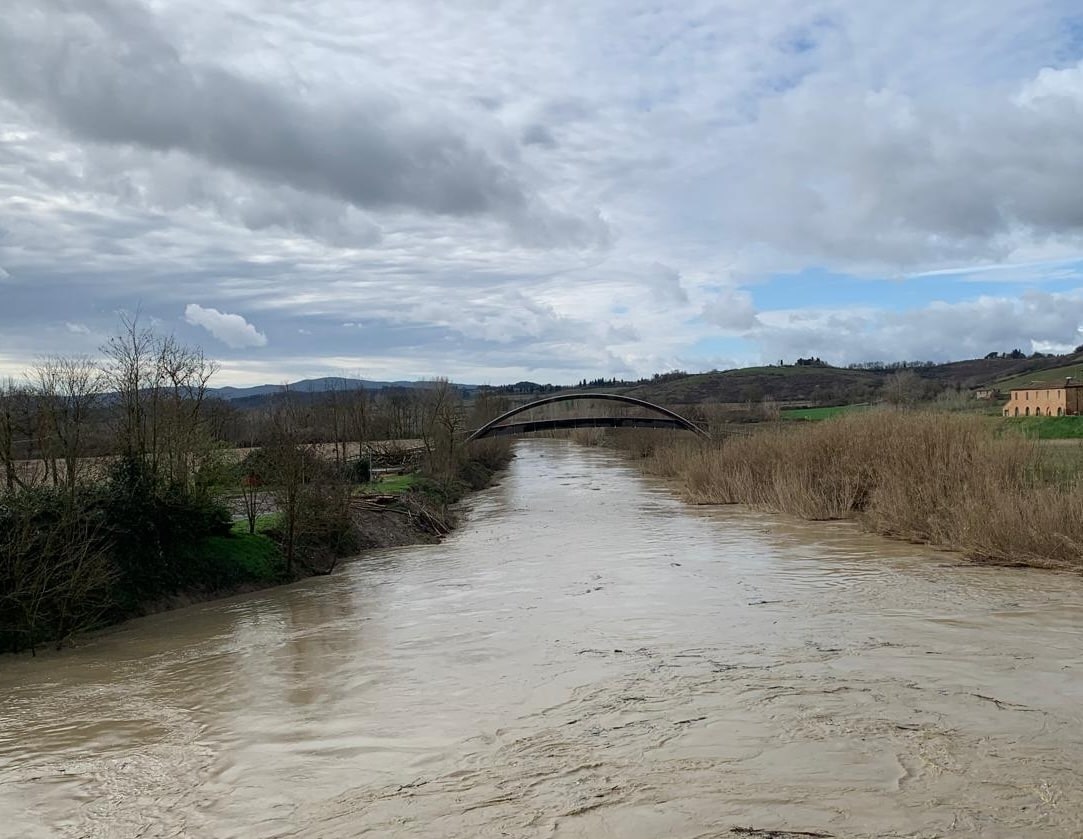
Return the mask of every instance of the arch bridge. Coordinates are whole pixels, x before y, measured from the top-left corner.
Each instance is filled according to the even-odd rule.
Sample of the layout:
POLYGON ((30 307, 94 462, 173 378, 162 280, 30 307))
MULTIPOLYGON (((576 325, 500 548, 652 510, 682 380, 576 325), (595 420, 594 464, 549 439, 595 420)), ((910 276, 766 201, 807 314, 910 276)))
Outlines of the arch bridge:
POLYGON ((597 393, 575 393, 550 396, 517 407, 499 416, 472 432, 467 438, 467 442, 488 437, 505 436, 541 431, 564 430, 579 428, 657 428, 689 431, 708 439, 707 432, 675 412, 645 400, 617 394, 597 393), (513 418, 534 408, 555 403, 577 400, 594 400, 618 402, 646 409, 658 415, 653 417, 596 417, 588 416, 507 422, 513 418))

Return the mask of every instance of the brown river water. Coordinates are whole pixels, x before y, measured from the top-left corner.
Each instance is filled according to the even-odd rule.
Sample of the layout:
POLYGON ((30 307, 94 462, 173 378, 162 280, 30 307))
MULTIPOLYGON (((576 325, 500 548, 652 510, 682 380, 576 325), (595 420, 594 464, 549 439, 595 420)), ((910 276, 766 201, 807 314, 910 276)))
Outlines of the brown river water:
POLYGON ((385 550, 348 565, 335 575, 140 619, 54 655, 0 659, 0 836, 21 837, 667 837, 766 836, 784 830, 844 837, 1083 837, 1083 578, 1067 574, 965 565, 956 556, 869 537, 850 525, 802 523, 734 508, 689 508, 611 453, 555 441, 523 442, 503 483, 472 498, 462 527, 442 544, 385 550))

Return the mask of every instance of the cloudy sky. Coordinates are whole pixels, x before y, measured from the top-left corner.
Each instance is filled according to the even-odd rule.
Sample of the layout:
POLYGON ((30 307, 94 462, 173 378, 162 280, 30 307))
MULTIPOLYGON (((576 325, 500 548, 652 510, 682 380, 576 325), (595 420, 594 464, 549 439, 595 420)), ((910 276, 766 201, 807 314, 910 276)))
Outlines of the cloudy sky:
POLYGON ((373 378, 445 376, 471 382, 550 381, 730 367, 813 354, 837 363, 875 359, 952 359, 999 350, 1064 350, 1083 342, 1083 12, 1078 0, 651 0, 214 0, 4 0, 0 24, 0 373, 14 373, 44 352, 93 353, 126 309, 204 348, 224 365, 218 384, 252 384, 343 372, 373 378))

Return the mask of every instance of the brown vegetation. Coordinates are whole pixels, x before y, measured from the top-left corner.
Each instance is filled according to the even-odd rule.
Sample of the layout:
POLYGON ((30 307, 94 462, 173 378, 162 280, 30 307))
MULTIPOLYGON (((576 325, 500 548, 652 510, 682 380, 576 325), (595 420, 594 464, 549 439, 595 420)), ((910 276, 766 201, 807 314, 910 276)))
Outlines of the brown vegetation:
POLYGON ((627 435, 621 445, 636 451, 647 471, 677 481, 685 498, 695 503, 743 503, 812 520, 855 518, 875 533, 961 551, 971 558, 998 563, 1083 569, 1083 495, 1078 474, 1050 467, 1037 442, 999 433, 996 425, 983 418, 940 413, 884 410, 838 417, 818 424, 765 426, 755 433, 704 443, 693 440, 665 440, 656 436, 647 444, 642 435, 627 435))

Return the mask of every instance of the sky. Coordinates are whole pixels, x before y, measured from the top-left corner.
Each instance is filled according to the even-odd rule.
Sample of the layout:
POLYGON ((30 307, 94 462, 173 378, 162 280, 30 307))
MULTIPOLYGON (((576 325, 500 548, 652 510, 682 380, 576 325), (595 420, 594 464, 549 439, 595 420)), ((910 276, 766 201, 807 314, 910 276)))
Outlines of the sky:
POLYGON ((675 369, 701 371, 816 356, 837 364, 873 360, 952 360, 1004 350, 1067 352, 1083 342, 1083 11, 1077 0, 559 0, 394 0, 4 0, 0 24, 0 375, 15 375, 45 354, 96 354, 124 311, 203 349, 222 364, 217 384, 247 385, 329 375, 392 379, 443 377, 474 383, 629 378, 675 369))

